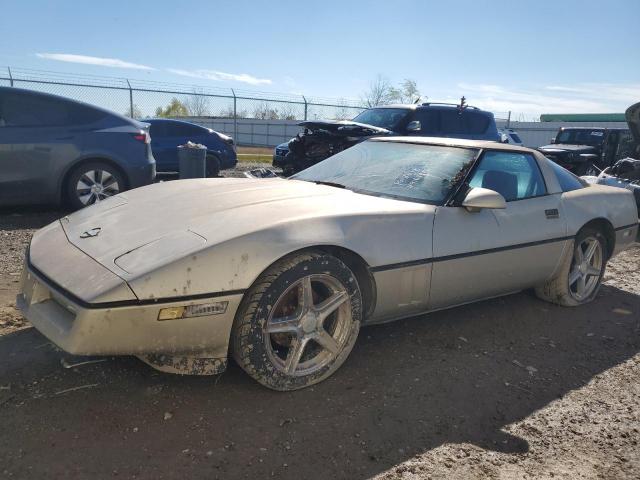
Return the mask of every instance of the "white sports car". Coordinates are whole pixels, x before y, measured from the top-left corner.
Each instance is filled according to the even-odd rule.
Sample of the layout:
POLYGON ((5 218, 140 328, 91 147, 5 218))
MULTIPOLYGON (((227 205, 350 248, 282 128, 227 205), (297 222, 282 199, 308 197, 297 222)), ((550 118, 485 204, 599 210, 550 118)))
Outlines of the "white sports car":
POLYGON ((568 306, 584 304, 596 296, 608 259, 633 243, 639 226, 633 195, 627 190, 587 184, 531 149, 489 142, 409 137, 367 140, 287 179, 199 179, 160 183, 123 193, 56 221, 35 234, 29 248, 18 306, 33 325, 61 348, 73 354, 136 355, 159 370, 206 375, 223 371, 230 354, 253 379, 274 390, 294 390, 319 382, 335 372, 351 352, 361 325, 393 320, 531 288, 545 300, 568 306))

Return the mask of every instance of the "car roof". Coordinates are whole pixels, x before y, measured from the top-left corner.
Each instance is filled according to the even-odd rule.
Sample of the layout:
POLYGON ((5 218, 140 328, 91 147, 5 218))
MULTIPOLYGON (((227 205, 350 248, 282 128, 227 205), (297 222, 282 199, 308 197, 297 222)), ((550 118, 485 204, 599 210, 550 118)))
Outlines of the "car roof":
POLYGON ((578 127, 571 126, 567 127, 560 127, 561 130, 601 130, 620 131, 624 131, 628 130, 628 128, 618 127, 600 127, 596 126, 592 127, 582 126, 578 127))
POLYGON ((174 123, 181 124, 198 127, 203 129, 208 130, 207 127, 203 127, 202 125, 198 125, 198 124, 186 121, 173 119, 163 118, 151 118, 147 119, 141 120, 142 122, 151 123, 174 123))
POLYGON ((524 152, 529 153, 535 153, 536 151, 530 148, 518 146, 513 144, 506 144, 483 140, 473 140, 439 137, 396 136, 398 137, 375 137, 366 141, 394 142, 397 143, 408 143, 426 145, 437 145, 457 147, 487 149, 524 152))
POLYGON ((140 127, 141 121, 136 120, 108 109, 92 104, 74 99, 64 96, 41 91, 9 86, 0 86, 0 94, 22 94, 38 96, 68 103, 101 112, 113 118, 116 118, 122 122, 135 125, 136 127, 140 127))
MULTIPOLYGON (((422 109, 429 108, 427 109, 449 110, 459 110, 459 105, 443 103, 434 102, 432 103, 410 104, 395 104, 381 105, 368 108, 371 109, 382 109, 386 108, 393 109, 402 109, 411 110, 422 109)), ((491 113, 473 106, 468 105, 464 108, 470 111, 485 113, 491 113)))

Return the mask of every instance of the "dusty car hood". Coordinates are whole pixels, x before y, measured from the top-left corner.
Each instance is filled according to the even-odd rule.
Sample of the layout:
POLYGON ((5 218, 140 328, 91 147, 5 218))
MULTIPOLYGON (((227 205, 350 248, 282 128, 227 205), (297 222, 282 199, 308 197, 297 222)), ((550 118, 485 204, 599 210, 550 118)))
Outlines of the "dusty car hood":
POLYGON ((370 135, 379 134, 383 135, 392 133, 390 130, 383 128, 367 124, 345 120, 341 121, 332 121, 322 120, 320 121, 307 121, 299 123, 298 125, 311 130, 327 130, 336 133, 341 133, 346 135, 359 134, 365 133, 370 135))
POLYGON ((635 142, 636 146, 636 152, 639 153, 638 150, 640 147, 640 102, 630 106, 625 113, 625 117, 635 142))
POLYGON ((273 179, 262 180, 240 179, 199 179, 166 182, 132 190, 63 218, 61 223, 70 242, 100 263, 123 277, 132 276, 206 248, 261 229, 307 217, 320 217, 338 214, 361 213, 400 210, 405 202, 401 202, 357 194, 347 190, 295 180, 273 179))

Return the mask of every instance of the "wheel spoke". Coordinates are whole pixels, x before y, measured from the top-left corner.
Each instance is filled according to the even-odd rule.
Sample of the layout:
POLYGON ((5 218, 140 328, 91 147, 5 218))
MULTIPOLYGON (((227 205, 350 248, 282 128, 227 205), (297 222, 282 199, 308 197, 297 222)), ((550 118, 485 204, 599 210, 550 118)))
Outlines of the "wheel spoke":
POLYGON ((598 241, 594 239, 592 239, 588 245, 588 246, 585 252, 584 257, 586 258, 587 262, 591 262, 596 251, 599 245, 598 241))
POLYGON ((576 265, 578 265, 582 264, 583 260, 584 260, 582 248, 582 243, 575 248, 574 257, 574 261, 576 265))
POLYGON ((333 337, 329 333, 324 330, 320 330, 313 338, 321 347, 335 355, 339 353, 340 349, 339 345, 333 337))
POLYGON ((289 375, 294 374, 299 364, 303 354, 306 346, 308 342, 308 338, 299 338, 295 337, 292 341, 291 346, 288 352, 285 363, 285 370, 289 375))
POLYGON ((589 266, 588 265, 586 274, 590 276, 600 276, 601 271, 597 268, 592 266, 589 266))
POLYGON ((86 174, 85 174, 79 179, 79 183, 81 183, 85 185, 85 186, 89 188, 95 184, 95 182, 86 174))
POLYGON ((569 278, 569 286, 571 286, 575 284, 581 276, 581 274, 577 267, 575 269, 571 271, 569 278))
POLYGON ((319 316, 320 320, 323 321, 332 313, 348 300, 348 294, 344 291, 339 291, 328 298, 316 306, 314 307, 319 316))
POLYGON ((305 312, 313 307, 313 293, 311 281, 311 277, 306 275, 300 282, 299 303, 302 311, 305 312))
POLYGON ((103 171, 101 170, 94 170, 94 177, 95 181, 97 184, 101 184, 103 175, 103 171))
POLYGON ((578 279, 577 288, 577 292, 578 296, 582 297, 585 293, 586 287, 586 281, 585 276, 581 275, 578 279))
POLYGON ((271 322, 268 322, 265 328, 266 332, 270 334, 279 333, 295 333, 299 326, 300 319, 297 315, 296 317, 285 317, 273 319, 271 322))
POLYGON ((79 195, 78 198, 82 204, 83 203, 85 205, 89 204, 90 196, 91 198, 92 194, 90 191, 86 191, 88 192, 79 195))
POLYGON ((104 177, 102 182, 103 188, 106 188, 116 182, 116 178, 108 172, 103 172, 105 173, 105 177, 104 177))

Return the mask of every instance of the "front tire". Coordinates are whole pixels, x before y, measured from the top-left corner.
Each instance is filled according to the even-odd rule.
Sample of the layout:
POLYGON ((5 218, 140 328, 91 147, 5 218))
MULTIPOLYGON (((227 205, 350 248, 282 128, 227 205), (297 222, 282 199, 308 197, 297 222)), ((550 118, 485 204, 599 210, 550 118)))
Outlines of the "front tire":
POLYGON ((562 265, 557 273, 542 286, 535 289, 536 295, 541 299, 564 306, 577 306, 591 302, 597 295, 606 269, 607 255, 607 242, 604 236, 600 231, 590 228, 584 228, 577 234, 573 244, 572 255, 566 255, 562 265))
POLYGON ((266 387, 280 391, 296 390, 318 383, 333 374, 344 362, 352 350, 359 332, 362 314, 362 299, 359 285, 353 272, 339 259, 321 252, 310 251, 291 255, 278 261, 262 274, 246 294, 236 316, 233 327, 231 348, 234 359, 251 377, 266 387))
POLYGON ((97 203, 109 197, 117 194, 125 190, 126 186, 124 178, 118 169, 104 162, 95 161, 82 164, 72 170, 68 177, 64 187, 66 196, 69 206, 75 210, 97 203))

